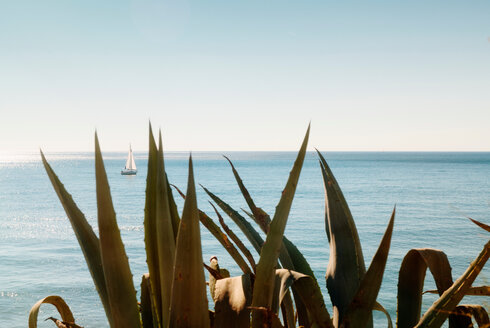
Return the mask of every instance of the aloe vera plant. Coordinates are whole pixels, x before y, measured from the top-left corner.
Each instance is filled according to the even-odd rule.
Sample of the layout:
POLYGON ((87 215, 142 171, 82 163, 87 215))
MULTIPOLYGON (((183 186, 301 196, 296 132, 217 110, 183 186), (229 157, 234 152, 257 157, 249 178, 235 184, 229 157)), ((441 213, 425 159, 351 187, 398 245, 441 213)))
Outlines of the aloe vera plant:
MULTIPOLYGON (((326 236, 330 246, 330 256, 326 271, 326 284, 333 307, 331 316, 327 308, 319 285, 309 264, 299 250, 284 234, 290 210, 306 152, 309 134, 308 129, 272 219, 252 198, 231 160, 227 158, 239 188, 249 208, 244 216, 207 188, 203 187, 212 200, 234 223, 243 233, 259 256, 257 261, 252 253, 225 222, 218 209, 213 205, 219 224, 198 208, 194 178, 192 157, 189 158, 187 190, 185 194, 177 189, 184 199, 183 213, 179 215, 170 184, 166 175, 161 132, 157 145, 150 125, 148 167, 144 221, 148 273, 142 277, 140 302, 138 303, 127 258, 118 228, 97 134, 95 140, 96 183, 99 235, 97 236, 42 154, 42 159, 48 175, 72 225, 105 310, 110 327, 152 328, 183 327, 336 327, 372 327, 372 310, 382 311, 387 315, 389 328, 393 326, 389 313, 376 301, 388 257, 395 220, 395 209, 391 215, 385 233, 367 270, 354 220, 339 185, 322 154, 318 151, 320 168, 325 188, 325 218, 326 236), (226 269, 220 268, 217 257, 212 258, 209 265, 203 264, 199 221, 217 239, 242 271, 242 276, 230 277, 226 269), (208 305, 204 270, 209 271, 209 285, 214 311, 208 305), (265 241, 248 219, 253 221, 266 235, 265 241)), ((478 305, 458 305, 464 295, 490 295, 490 286, 475 287, 471 286, 488 259, 490 252, 490 241, 461 277, 453 282, 447 257, 440 251, 429 249, 410 250, 407 254, 399 271, 397 327, 440 327, 448 318, 450 328, 471 327, 471 316, 475 319, 480 327, 490 324, 486 310, 478 305), (428 267, 436 282, 439 298, 421 317, 421 305, 424 279, 428 267)), ((78 327, 68 306, 60 296, 49 296, 33 305, 29 317, 29 328, 36 328, 39 307, 44 303, 53 304, 58 310, 62 319, 50 318, 59 327, 78 327)), ((488 226, 474 220, 478 225, 489 232, 488 226)))

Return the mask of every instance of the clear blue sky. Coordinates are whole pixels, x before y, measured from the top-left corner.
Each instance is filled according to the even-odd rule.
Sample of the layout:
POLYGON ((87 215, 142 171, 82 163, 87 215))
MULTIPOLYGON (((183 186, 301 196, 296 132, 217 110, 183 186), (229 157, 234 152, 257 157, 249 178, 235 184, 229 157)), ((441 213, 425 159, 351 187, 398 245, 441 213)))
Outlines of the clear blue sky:
POLYGON ((93 133, 96 127, 104 150, 125 150, 131 141, 135 150, 147 150, 148 119, 163 131, 166 150, 294 150, 298 148, 309 121, 313 123, 310 145, 326 150, 490 150, 490 1, 252 1, 82 0, 0 1, 0 151, 32 151, 93 150, 93 133))

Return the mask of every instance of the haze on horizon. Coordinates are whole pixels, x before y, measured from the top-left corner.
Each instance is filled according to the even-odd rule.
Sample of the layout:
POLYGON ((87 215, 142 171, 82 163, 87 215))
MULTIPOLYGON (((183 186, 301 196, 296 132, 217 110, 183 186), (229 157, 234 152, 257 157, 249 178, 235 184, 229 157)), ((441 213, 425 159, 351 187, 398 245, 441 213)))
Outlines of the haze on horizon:
POLYGON ((147 150, 149 119, 156 133, 161 126, 166 150, 297 150, 310 120, 312 124, 310 146, 324 150, 397 151, 490 151, 490 1, 427 1, 396 2, 384 0, 367 2, 301 1, 184 1, 162 0, 86 1, 2 1, 0 12, 0 152, 47 151, 92 151, 93 135, 96 128, 104 151, 126 150, 130 142, 135 150, 147 150))

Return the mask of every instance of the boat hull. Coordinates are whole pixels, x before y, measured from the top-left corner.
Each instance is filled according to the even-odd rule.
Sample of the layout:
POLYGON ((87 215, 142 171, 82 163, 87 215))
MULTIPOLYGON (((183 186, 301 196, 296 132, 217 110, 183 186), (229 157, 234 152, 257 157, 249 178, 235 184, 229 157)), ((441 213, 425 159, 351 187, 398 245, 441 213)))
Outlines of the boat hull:
POLYGON ((122 170, 121 173, 121 175, 135 175, 137 174, 137 170, 122 170))

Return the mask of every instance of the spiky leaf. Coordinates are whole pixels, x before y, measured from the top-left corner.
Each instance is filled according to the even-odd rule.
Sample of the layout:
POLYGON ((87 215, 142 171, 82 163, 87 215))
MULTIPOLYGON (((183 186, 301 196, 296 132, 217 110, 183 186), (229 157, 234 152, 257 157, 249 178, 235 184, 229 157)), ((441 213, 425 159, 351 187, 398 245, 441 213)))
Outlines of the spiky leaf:
POLYGON ((139 312, 133 280, 129 265, 128 260, 117 224, 108 181, 103 162, 98 139, 96 133, 95 138, 96 185, 98 216, 98 221, 102 261, 113 321, 115 327, 122 327, 135 328, 141 326, 139 312))
MULTIPOLYGON (((306 152, 310 128, 308 127, 304 140, 288 180, 276 209, 266 240, 262 248, 259 262, 257 268, 256 280, 254 285, 252 307, 264 307, 270 309, 272 302, 274 286, 274 276, 276 264, 280 251, 284 232, 301 170, 306 152)), ((260 327, 264 317, 264 311, 252 310, 252 327, 260 327)))
POLYGON ((217 196, 211 192, 205 187, 201 186, 204 190, 213 200, 234 222, 237 225, 247 238, 256 251, 260 254, 262 246, 264 242, 260 235, 245 218, 241 215, 229 205, 217 196))
POLYGON ((147 259, 146 259, 152 282, 151 285, 152 291, 150 294, 153 299, 152 303, 155 307, 156 313, 155 322, 161 322, 162 312, 162 306, 161 287, 159 261, 158 248, 157 226, 156 219, 157 191, 158 157, 158 152, 150 123, 149 130, 149 146, 148 163, 146 185, 146 192, 144 216, 145 247, 147 259))
POLYGON ((437 301, 430 307, 416 326, 418 328, 427 328, 440 327, 447 318, 451 312, 457 305, 465 295, 467 291, 482 269, 490 255, 490 241, 487 242, 477 258, 473 261, 464 273, 453 283, 451 287, 447 289, 437 301))
POLYGON ((153 302, 155 298, 151 296, 152 292, 151 283, 150 279, 150 275, 147 273, 142 276, 141 286, 140 284, 141 291, 140 306, 142 328, 158 328, 158 322, 153 318, 156 318, 156 307, 153 302))
MULTIPOLYGON (((252 271, 241 254, 238 251, 233 243, 229 240, 227 235, 221 230, 219 226, 215 224, 213 220, 203 212, 200 210, 200 221, 208 230, 217 239, 230 255, 234 260, 243 272, 243 273, 248 274, 252 273, 252 271)), ((219 217, 220 215, 215 207, 211 204, 219 217)))
POLYGON ((429 268, 434 278, 440 296, 441 294, 452 285, 451 268, 449 262, 445 253, 439 250, 431 249, 412 249, 404 256, 399 273, 398 285, 397 324, 397 328, 411 328, 415 326, 420 318, 422 299, 422 292, 427 268, 429 268))
POLYGON ((206 288, 204 276, 199 221, 199 215, 196 196, 193 173, 192 158, 189 158, 189 173, 186 197, 176 244, 176 250, 171 301, 169 320, 169 327, 194 327, 199 328, 201 327, 208 328, 210 324, 206 294, 206 288))
POLYGON ((254 259, 251 253, 248 249, 239 238, 226 223, 225 223, 223 218, 219 213, 213 204, 210 203, 214 209, 218 216, 219 221, 221 226, 228 236, 237 246, 245 256, 249 262, 252 269, 255 274, 256 267, 256 264, 254 259))
POLYGON ((95 286, 98 292, 109 322, 112 327, 112 318, 104 274, 101 257, 99 240, 84 215, 77 206, 72 197, 66 190, 48 163, 44 155, 41 150, 41 155, 44 167, 69 219, 78 241, 83 253, 95 286))
POLYGON ((327 287, 333 307, 333 315, 334 325, 337 326, 342 322, 343 317, 359 287, 362 279, 366 271, 360 242, 357 230, 351 212, 340 188, 334 176, 322 154, 317 150, 320 159, 320 163, 324 182, 325 192, 325 203, 326 209, 325 226, 330 245, 329 262, 327 268, 326 279, 327 287))
POLYGON ((170 303, 173 275, 173 271, 175 251, 175 243, 169 199, 168 189, 164 163, 162 139, 160 131, 159 136, 159 146, 157 160, 157 170, 156 203, 156 230, 158 251, 160 283, 162 306, 161 310, 162 316, 161 320, 163 328, 168 326, 168 316, 165 315, 170 307, 170 303))
POLYGON ((342 324, 343 327, 363 327, 368 324, 372 314, 373 309, 376 303, 376 299, 381 285, 389 251, 393 229, 395 216, 395 209, 394 209, 387 228, 376 253, 374 256, 370 266, 361 282, 359 289, 353 299, 344 317, 342 324))
POLYGON ((483 229, 489 232, 490 232, 490 226, 483 223, 479 221, 475 220, 471 218, 470 219, 471 221, 483 229))

